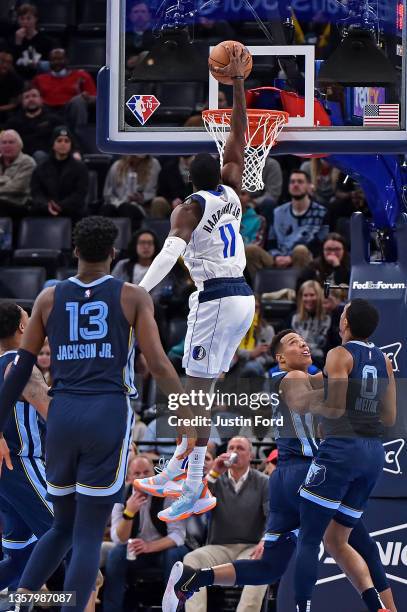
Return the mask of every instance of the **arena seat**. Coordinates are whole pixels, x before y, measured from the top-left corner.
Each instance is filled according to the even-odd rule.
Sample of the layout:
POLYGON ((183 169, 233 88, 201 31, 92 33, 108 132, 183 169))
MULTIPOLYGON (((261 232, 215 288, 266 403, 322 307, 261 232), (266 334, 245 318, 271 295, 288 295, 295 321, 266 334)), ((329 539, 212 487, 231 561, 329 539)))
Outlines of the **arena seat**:
POLYGON ((0 278, 0 298, 12 298, 18 301, 19 299, 26 300, 34 300, 42 289, 46 279, 46 272, 44 268, 40 267, 2 267, 0 278))
POLYGON ((70 59, 70 63, 71 67, 79 68, 87 71, 96 73, 106 63, 106 43, 104 38, 84 38, 72 37, 70 43, 68 51, 68 55, 70 59))
POLYGON ((89 33, 99 31, 104 31, 106 28, 106 24, 107 4, 106 0, 88 0, 83 3, 84 5, 82 9, 81 14, 78 20, 78 31, 89 33))
POLYGON ((58 3, 53 0, 37 0, 36 4, 39 14, 40 30, 49 33, 56 32, 54 33, 64 32, 69 27, 76 25, 76 3, 71 0, 58 0, 58 3))
POLYGON ((131 220, 126 217, 121 218, 111 218, 111 220, 116 226, 119 232, 118 236, 115 243, 115 248, 121 252, 126 250, 132 233, 131 228, 131 220))
POLYGON ((258 271, 254 280, 254 292, 258 294, 275 291, 285 288, 296 289, 296 284, 299 273, 299 269, 295 268, 281 269, 269 268, 258 271))
POLYGON ((12 219, 9 217, 0 217, 0 253, 4 255, 10 253, 12 249, 12 238, 13 230, 12 219))
POLYGON ((157 236, 159 243, 161 249, 167 236, 170 230, 170 223, 169 219, 157 219, 145 218, 142 223, 142 229, 148 229, 154 232, 157 236))
POLYGON ((170 82, 166 83, 157 83, 156 96, 160 102, 160 106, 155 113, 159 117, 166 116, 179 119, 181 121, 185 120, 196 110, 197 104, 203 101, 203 90, 202 83, 195 82, 189 83, 170 82))
POLYGON ((72 223, 70 218, 66 217, 49 218, 35 217, 27 217, 21 220, 17 247, 20 249, 39 249, 43 248, 59 250, 71 250, 72 244, 71 238, 72 228, 72 223))

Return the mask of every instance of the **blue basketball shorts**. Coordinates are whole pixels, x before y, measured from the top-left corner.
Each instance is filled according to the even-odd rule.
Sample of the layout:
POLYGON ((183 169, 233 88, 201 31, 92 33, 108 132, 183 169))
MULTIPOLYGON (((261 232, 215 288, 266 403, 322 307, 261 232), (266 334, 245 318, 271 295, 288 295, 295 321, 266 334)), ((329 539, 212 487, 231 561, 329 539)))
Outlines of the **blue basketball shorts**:
POLYGON ((46 468, 48 500, 70 494, 84 495, 96 502, 112 502, 121 501, 127 464, 133 417, 128 398, 120 394, 86 395, 57 393, 52 400, 48 411, 46 445, 46 468))
POLYGON ((316 457, 311 464, 303 486, 300 492, 301 497, 336 512, 335 520, 346 526, 353 527, 361 517, 366 506, 369 497, 383 469, 385 457, 382 442, 376 438, 328 438, 321 443, 316 457))
POLYGON ((3 524, 2 539, 2 547, 7 550, 17 550, 25 548, 35 542, 51 527, 53 520, 53 510, 52 505, 46 498, 46 491, 45 468, 41 458, 23 457, 11 454, 11 458, 13 466, 13 471, 8 470, 3 464, 2 474, 0 480, 0 509, 3 524))
POLYGON ((274 542, 282 535, 293 532, 297 535, 300 525, 300 502, 299 491, 305 479, 309 469, 310 463, 309 459, 294 458, 291 460, 283 461, 279 461, 277 468, 270 477, 269 486, 270 495, 269 512, 266 530, 265 541, 274 542))

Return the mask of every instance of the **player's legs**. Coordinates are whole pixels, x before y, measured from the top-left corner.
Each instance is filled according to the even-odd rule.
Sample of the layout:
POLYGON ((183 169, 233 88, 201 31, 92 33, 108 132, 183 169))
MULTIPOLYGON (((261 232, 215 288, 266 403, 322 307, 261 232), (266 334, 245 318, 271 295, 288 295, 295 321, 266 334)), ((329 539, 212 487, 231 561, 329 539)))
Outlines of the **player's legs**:
POLYGON ((299 526, 299 501, 298 490, 305 478, 309 466, 308 462, 300 460, 292 464, 280 464, 270 478, 270 509, 267 525, 267 530, 262 558, 257 560, 239 560, 214 566, 208 569, 196 570, 180 562, 175 564, 171 573, 167 586, 163 602, 163 612, 172 612, 176 610, 178 603, 202 588, 214 585, 228 586, 239 585, 264 585, 276 583, 284 573, 295 549, 297 530, 299 526))
POLYGON ((74 612, 83 612, 94 588, 99 568, 100 550, 106 524, 113 507, 113 501, 104 501, 100 503, 96 503, 85 496, 79 496, 76 508, 72 539, 72 554, 65 578, 64 591, 76 591, 76 605, 70 609, 74 612))
POLYGON ((74 494, 66 495, 54 500, 54 518, 52 526, 44 535, 36 545, 20 580, 20 588, 32 591, 38 591, 47 580, 55 571, 70 549, 72 542, 72 534, 75 515, 76 504, 74 494))
MULTIPOLYGON (((392 591, 384 569, 376 542, 370 535, 362 519, 360 519, 352 531, 349 538, 350 545, 363 557, 367 564, 374 586, 379 593, 382 600, 386 608, 393 612, 398 612, 393 597, 392 591)), ((334 519, 338 522, 338 516, 334 519)))
MULTIPOLYGON (((380 558, 376 544, 370 537, 363 525, 357 531, 352 540, 352 544, 350 539, 354 530, 352 527, 340 524, 336 520, 332 520, 327 529, 324 536, 324 544, 326 549, 333 557, 363 599, 371 597, 375 606, 376 594, 365 593, 375 588, 380 595, 383 591, 387 600, 391 597, 392 607, 387 606, 392 612, 396 610, 392 596, 380 558), (376 581, 368 568, 370 563, 376 575, 376 581), (380 573, 377 560, 382 568, 380 573)), ((380 597, 384 607, 387 603, 380 597)))
MULTIPOLYGON (((301 503, 301 528, 298 542, 295 581, 298 612, 307 612, 311 601, 313 588, 317 578, 319 545, 332 518, 339 515, 346 528, 353 528, 362 515, 364 507, 383 465, 383 451, 380 442, 375 440, 345 439, 328 439, 320 447, 317 458, 312 464, 300 494, 303 499, 301 503)), ((360 555, 347 543, 350 531, 342 530, 338 534, 338 540, 343 544, 340 553, 347 555, 348 562, 354 569, 354 573, 358 578, 352 576, 352 580, 357 582, 364 600, 370 611, 377 612, 383 605, 373 585, 368 569, 360 555)))
POLYGON ((0 508, 2 523, 2 539, 3 559, 0 563, 0 591, 7 587, 12 590, 17 588, 19 580, 26 564, 30 556, 37 539, 33 534, 31 529, 22 519, 11 505, 4 499, 0 495, 0 508))

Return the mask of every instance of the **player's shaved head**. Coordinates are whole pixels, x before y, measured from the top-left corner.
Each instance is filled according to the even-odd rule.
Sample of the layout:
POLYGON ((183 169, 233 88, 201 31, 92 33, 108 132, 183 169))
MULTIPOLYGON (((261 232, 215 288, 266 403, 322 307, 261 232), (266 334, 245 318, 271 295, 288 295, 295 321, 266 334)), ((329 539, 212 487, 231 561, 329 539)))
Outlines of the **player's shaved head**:
POLYGON ((19 327, 21 320, 23 311, 17 304, 11 303, 0 303, 0 341, 5 339, 10 338, 15 334, 19 327))
POLYGON ((220 170, 219 161, 207 153, 202 153, 195 156, 190 166, 190 174, 191 180, 195 188, 199 190, 214 190, 218 187, 220 180, 220 170))
POLYGON ((379 320, 379 313, 375 306, 366 300, 359 298, 351 300, 349 304, 344 308, 343 317, 347 321, 350 332, 353 338, 362 339, 368 339, 373 334, 377 327, 379 320))
POLYGON ((100 216, 91 216, 83 219, 76 225, 73 234, 73 239, 74 245, 78 252, 78 256, 86 262, 93 263, 106 261, 111 254, 118 234, 118 229, 110 219, 100 216))

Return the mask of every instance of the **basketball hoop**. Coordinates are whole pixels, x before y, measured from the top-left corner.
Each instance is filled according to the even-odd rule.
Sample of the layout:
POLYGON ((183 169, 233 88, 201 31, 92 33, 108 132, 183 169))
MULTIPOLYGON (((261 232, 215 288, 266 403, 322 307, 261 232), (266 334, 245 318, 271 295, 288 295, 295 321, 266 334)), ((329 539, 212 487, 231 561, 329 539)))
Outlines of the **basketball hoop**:
MULTIPOLYGON (((247 109, 248 126, 246 131, 245 166, 242 181, 242 189, 249 191, 258 191, 264 188, 262 174, 269 151, 273 146, 282 128, 288 121, 289 116, 288 112, 260 109, 247 109)), ((206 129, 215 140, 220 157, 221 167, 223 163, 223 155, 230 128, 232 109, 219 109, 215 110, 206 110, 202 112, 203 121, 206 129)))

